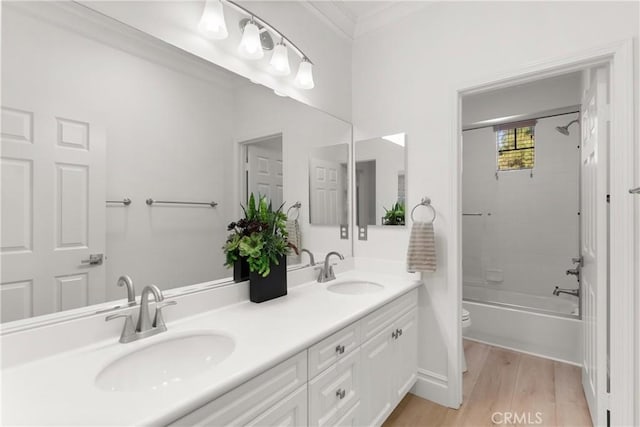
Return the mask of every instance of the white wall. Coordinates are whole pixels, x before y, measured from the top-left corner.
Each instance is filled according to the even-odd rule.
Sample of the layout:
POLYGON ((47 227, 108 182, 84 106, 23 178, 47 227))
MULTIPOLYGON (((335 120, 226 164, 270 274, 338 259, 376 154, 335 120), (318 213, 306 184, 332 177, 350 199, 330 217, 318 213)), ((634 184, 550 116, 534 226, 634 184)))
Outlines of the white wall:
POLYGON ((313 73, 316 87, 308 91, 294 89, 292 81, 298 66, 297 56, 290 51, 290 58, 293 75, 286 78, 275 78, 266 71, 270 57, 268 53, 260 61, 247 61, 238 56, 236 51, 241 35, 237 22, 241 16, 226 6, 225 14, 229 36, 228 40, 213 42, 206 40, 196 31, 204 2, 166 1, 133 2, 129 1, 84 1, 85 5, 150 34, 166 42, 214 63, 233 72, 286 94, 296 99, 347 120, 351 119, 351 43, 331 30, 313 13, 297 1, 240 1, 242 5, 274 26, 294 42, 314 63, 313 73))
POLYGON ((535 169, 500 172, 496 180, 496 134, 491 127, 463 132, 463 192, 462 211, 468 213, 482 212, 484 216, 462 216, 463 283, 541 296, 550 296, 554 287, 577 288, 575 276, 566 276, 565 271, 573 266, 570 259, 579 255, 579 129, 574 123, 571 135, 565 136, 556 131, 555 127, 564 125, 579 115, 573 114, 538 120, 535 129, 535 169), (496 278, 486 276, 498 273, 496 278))
MULTIPOLYGON (((287 208, 297 201, 302 203, 299 220, 302 237, 303 247, 317 254, 322 254, 335 250, 345 255, 352 255, 351 240, 341 240, 338 226, 309 225, 309 158, 314 148, 342 144, 351 144, 351 125, 328 114, 288 98, 275 96, 271 90, 259 85, 245 84, 237 87, 234 93, 235 98, 233 130, 234 140, 238 143, 282 132, 284 191, 284 200, 287 208)), ((235 164, 240 165, 240 160, 235 164)))
POLYGON ((54 111, 84 111, 87 117, 95 118, 107 131, 107 175, 106 198, 112 201, 128 197, 134 201, 128 208, 115 205, 106 208, 106 276, 107 300, 124 298, 126 290, 116 287, 117 276, 129 274, 139 289, 153 283, 164 289, 211 280, 232 274, 223 266, 224 259, 221 249, 226 237, 226 225, 234 215, 232 193, 223 185, 231 167, 224 152, 232 147, 231 109, 232 95, 231 86, 222 86, 181 73, 23 14, 8 7, 3 7, 3 33, 2 104, 31 111, 35 105, 47 102, 54 111), (149 197, 162 200, 215 200, 220 204, 216 209, 197 207, 148 207, 144 200, 149 197))
MULTIPOLYGON (((454 113, 455 90, 483 77, 491 77, 506 70, 519 70, 531 63, 555 58, 638 35, 638 2, 436 2, 406 18, 354 41, 353 84, 353 118, 356 140, 407 131, 408 145, 408 209, 426 195, 430 196, 438 214, 435 227, 438 256, 438 272, 424 276, 425 282, 420 302, 421 345, 419 359, 420 369, 419 393, 452 406, 458 406, 458 398, 448 385, 458 381, 457 360, 457 307, 461 297, 457 285, 449 280, 457 268, 455 260, 448 260, 450 243, 447 234, 453 220, 452 198, 456 196, 451 186, 450 145, 455 142, 454 113)), ((369 231, 369 241, 355 241, 355 255, 403 260, 405 256, 409 230, 384 229, 369 231)), ((636 81, 636 105, 638 88, 636 81)))

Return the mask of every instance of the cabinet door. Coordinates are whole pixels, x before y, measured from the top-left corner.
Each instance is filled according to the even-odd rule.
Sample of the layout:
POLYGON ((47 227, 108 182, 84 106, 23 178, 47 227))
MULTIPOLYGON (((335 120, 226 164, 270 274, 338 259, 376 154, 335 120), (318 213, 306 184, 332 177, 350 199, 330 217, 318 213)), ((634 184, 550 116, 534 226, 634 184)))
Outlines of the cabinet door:
POLYGON ((266 411, 248 424, 247 427, 271 426, 284 427, 305 426, 307 423, 307 386, 300 387, 300 389, 266 411))
POLYGON ((391 368, 394 377, 392 383, 393 389, 392 404, 395 406, 407 393, 412 388, 416 381, 417 377, 417 360, 418 354, 417 341, 418 337, 417 330, 417 310, 413 309, 401 317, 394 324, 395 330, 399 332, 396 339, 392 339, 394 356, 391 368))
POLYGON ((387 328, 366 343, 361 348, 361 371, 362 375, 361 379, 362 389, 360 417, 361 425, 370 426, 380 426, 392 409, 390 381, 393 371, 392 367, 393 359, 392 336, 392 328, 387 328))

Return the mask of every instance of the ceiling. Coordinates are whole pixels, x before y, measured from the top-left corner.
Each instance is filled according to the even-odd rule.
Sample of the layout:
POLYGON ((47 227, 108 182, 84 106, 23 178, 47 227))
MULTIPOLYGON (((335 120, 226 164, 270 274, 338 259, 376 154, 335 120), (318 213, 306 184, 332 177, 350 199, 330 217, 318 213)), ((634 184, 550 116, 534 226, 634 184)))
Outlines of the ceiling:
POLYGON ((373 1, 364 0, 360 1, 354 0, 347 1, 341 0, 316 0, 306 1, 302 0, 302 4, 318 16, 333 29, 341 35, 353 40, 369 32, 382 27, 432 3, 431 1, 407 1, 397 0, 389 1, 385 0, 373 1))

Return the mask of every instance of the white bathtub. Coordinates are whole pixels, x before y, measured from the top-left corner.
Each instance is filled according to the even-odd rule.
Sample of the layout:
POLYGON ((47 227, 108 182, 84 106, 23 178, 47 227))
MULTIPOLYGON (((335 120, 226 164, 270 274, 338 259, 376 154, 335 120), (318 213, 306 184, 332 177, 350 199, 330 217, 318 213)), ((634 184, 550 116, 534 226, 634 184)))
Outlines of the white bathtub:
POLYGON ((577 313, 577 303, 567 299, 555 297, 541 297, 500 290, 465 285, 463 292, 463 307, 470 312, 471 326, 462 330, 464 337, 470 339, 535 355, 578 365, 582 365, 582 321, 573 313, 577 313))

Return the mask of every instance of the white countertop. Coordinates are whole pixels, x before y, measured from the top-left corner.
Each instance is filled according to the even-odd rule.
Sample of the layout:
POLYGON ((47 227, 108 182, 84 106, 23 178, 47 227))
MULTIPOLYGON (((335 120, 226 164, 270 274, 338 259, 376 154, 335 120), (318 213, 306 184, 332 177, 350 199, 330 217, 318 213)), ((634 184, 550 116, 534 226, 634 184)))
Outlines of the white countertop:
POLYGON ((419 285, 419 281, 392 275, 354 270, 338 275, 337 280, 324 284, 313 282, 290 288, 287 296, 259 304, 246 301, 203 313, 167 324, 168 332, 128 344, 120 344, 117 337, 93 345, 2 370, 2 425, 133 425, 166 424, 192 411, 301 351, 419 285), (110 392, 99 389, 94 383, 97 374, 110 362, 131 351, 168 338, 172 335, 192 331, 218 331, 235 339, 235 349, 231 355, 220 363, 197 376, 161 390, 141 392, 110 392), (345 295, 326 291, 327 286, 342 280, 366 280, 383 284, 385 289, 375 293, 356 295, 345 295))

